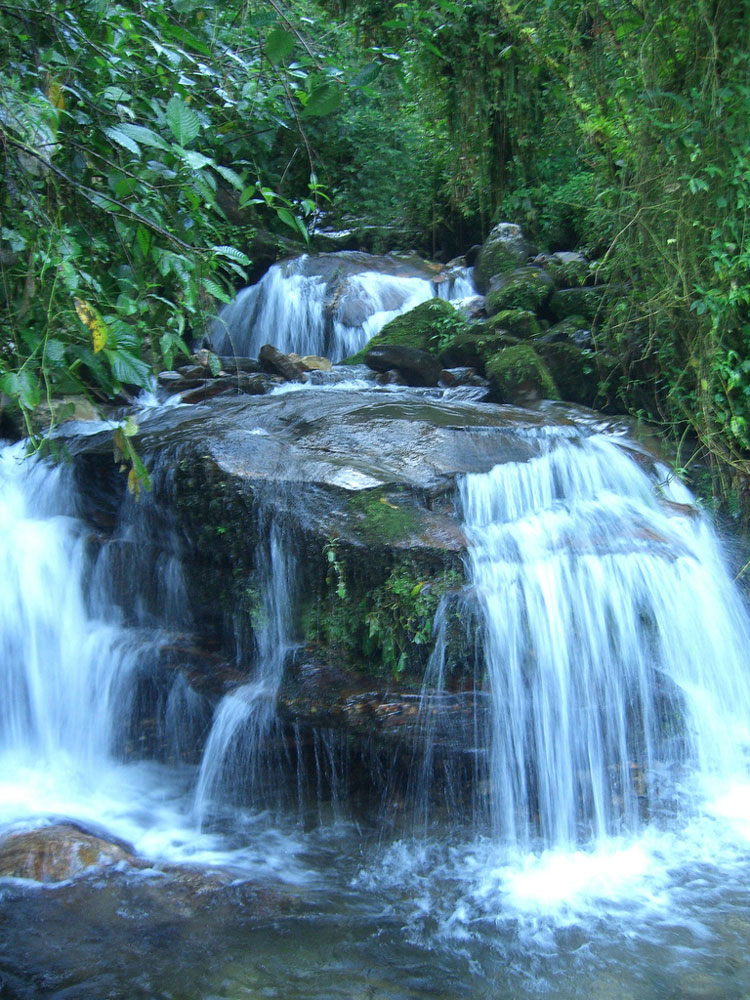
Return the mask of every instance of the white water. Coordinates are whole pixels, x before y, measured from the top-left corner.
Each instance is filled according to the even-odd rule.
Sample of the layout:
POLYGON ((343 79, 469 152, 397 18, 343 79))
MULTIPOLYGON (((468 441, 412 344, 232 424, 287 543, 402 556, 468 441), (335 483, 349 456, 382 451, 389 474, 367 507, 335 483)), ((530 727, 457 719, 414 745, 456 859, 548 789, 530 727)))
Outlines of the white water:
POLYGON ((339 284, 333 289, 330 277, 304 273, 307 257, 303 257, 273 265, 258 283, 241 291, 233 302, 225 307, 214 322, 210 336, 213 348, 217 353, 256 357, 264 344, 272 344, 284 353, 294 352, 300 355, 323 355, 336 362, 357 352, 393 318, 436 296, 456 302, 474 293, 469 271, 458 272, 445 281, 434 282, 426 278, 383 273, 379 271, 364 271, 335 279, 339 284))
MULTIPOLYGON (((67 469, 25 458, 22 444, 0 450, 0 667, 0 832, 33 827, 62 819, 73 819, 130 842, 141 856, 154 860, 229 865, 246 873, 271 871, 284 878, 306 879, 293 860, 299 847, 280 831, 263 831, 265 850, 259 856, 251 833, 257 820, 252 814, 236 815, 236 829, 245 833, 229 838, 198 830, 193 814, 196 768, 137 759, 129 752, 129 723, 138 710, 138 680, 156 674, 160 650, 172 641, 171 633, 138 625, 124 626, 124 611, 113 602, 113 575, 127 574, 132 587, 151 586, 151 599, 164 617, 179 625, 185 613, 181 576, 173 556, 150 562, 145 526, 152 515, 145 497, 113 541, 99 551, 91 530, 76 515, 76 498, 67 469), (133 552, 121 564, 121 549, 133 552)), ((162 735, 175 751, 206 710, 206 704, 178 672, 163 704, 162 735)), ((138 594, 132 594, 130 617, 136 621, 150 617, 138 594)), ((265 712, 255 712, 267 725, 273 709, 271 696, 265 712)), ((287 610, 277 603, 275 626, 278 630, 287 610)))
POLYGON ((220 810, 222 798, 249 801, 257 808, 279 800, 275 797, 281 785, 281 762, 272 745, 275 737, 280 738, 275 699, 282 680, 287 657, 292 647, 289 636, 295 573, 288 542, 276 517, 267 509, 264 532, 268 539, 258 550, 256 583, 262 600, 261 621, 257 627, 257 648, 252 679, 224 697, 217 708, 203 755, 195 796, 195 813, 201 826, 220 810))
POLYGON ((721 562, 715 541, 702 519, 657 502, 653 482, 616 442, 600 434, 584 439, 553 432, 542 437, 539 458, 498 466, 486 475, 467 475, 462 487, 462 503, 470 549, 470 573, 483 609, 486 671, 491 694, 489 806, 494 837, 527 851, 535 842, 557 850, 637 831, 645 814, 655 820, 695 809, 695 797, 707 783, 731 783, 745 778, 750 734, 750 686, 746 661, 749 632, 746 614, 721 562))

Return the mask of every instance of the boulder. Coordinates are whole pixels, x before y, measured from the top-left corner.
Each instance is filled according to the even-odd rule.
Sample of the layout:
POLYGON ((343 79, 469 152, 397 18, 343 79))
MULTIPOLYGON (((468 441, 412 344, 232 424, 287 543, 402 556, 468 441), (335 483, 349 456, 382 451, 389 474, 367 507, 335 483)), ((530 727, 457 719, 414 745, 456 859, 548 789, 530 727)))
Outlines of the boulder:
POLYGON ((438 360, 432 355, 424 351, 398 345, 381 344, 373 347, 365 354, 364 361, 369 368, 377 372, 386 372, 394 368, 405 379, 406 384, 418 386, 438 386, 442 368, 438 360))
POLYGON ((303 382, 304 378, 296 364, 285 354, 269 343, 261 347, 259 354, 259 362, 262 370, 270 374, 281 376, 285 381, 298 382, 303 382))
POLYGON ((536 343, 554 344, 559 343, 570 343, 581 349, 589 349, 593 347, 593 338, 590 323, 582 316, 575 315, 566 318, 553 325, 546 331, 538 334, 535 338, 536 343))
POLYGON ((314 371, 330 371, 332 367, 332 363, 330 359, 318 356, 303 356, 295 359, 295 363, 302 369, 307 372, 314 371))
POLYGON ((73 823, 62 823, 25 832, 12 834, 0 840, 0 877, 15 877, 50 883, 66 881, 80 876, 91 870, 122 863, 137 864, 131 845, 106 839, 73 823))
POLYGON ((552 278, 557 288, 580 287, 588 283, 593 283, 594 273, 591 263, 584 254, 573 251, 559 251, 548 255, 544 254, 539 255, 534 259, 533 263, 546 269, 552 278))
POLYGON ((489 288, 490 279, 496 275, 512 270, 525 263, 533 252, 533 248, 526 240, 519 226, 508 222, 501 222, 493 228, 477 256, 474 273, 474 279, 477 289, 484 294, 489 288))
POLYGON ((467 328, 467 322, 460 312, 444 299, 433 298, 394 318, 359 352, 346 360, 346 364, 362 363, 366 354, 373 349, 382 345, 398 345, 435 354, 439 352, 441 347, 467 328))
POLYGON ((440 353, 440 360, 447 367, 473 367, 483 372, 487 360, 504 348, 517 342, 519 338, 515 337, 506 329, 495 322, 494 319, 480 324, 475 324, 452 340, 440 353))
POLYGON ((492 388, 493 399, 498 402, 512 402, 527 405, 539 399, 559 399, 560 395, 550 372, 544 362, 529 343, 521 343, 504 349, 493 356, 486 364, 486 374, 492 388))
POLYGON ((535 312, 539 311, 551 297, 554 291, 554 283, 550 275, 543 269, 532 266, 524 266, 493 277, 490 281, 485 307, 488 316, 492 316, 503 310, 513 309, 528 310, 535 312))
POLYGON ((559 321, 572 316, 582 317, 590 322, 599 316, 608 290, 608 285, 597 285, 575 288, 566 288, 556 291, 549 302, 549 311, 554 320, 559 321))
POLYGON ((572 343, 566 342, 540 343, 536 342, 534 346, 547 367, 552 377, 562 399, 592 407, 599 401, 600 381, 596 355, 591 351, 583 349, 572 343))
POLYGON ((497 330, 502 330, 514 337, 521 339, 527 339, 539 336, 542 332, 540 323, 533 311, 524 309, 506 309, 499 312, 490 318, 486 324, 486 329, 497 330))

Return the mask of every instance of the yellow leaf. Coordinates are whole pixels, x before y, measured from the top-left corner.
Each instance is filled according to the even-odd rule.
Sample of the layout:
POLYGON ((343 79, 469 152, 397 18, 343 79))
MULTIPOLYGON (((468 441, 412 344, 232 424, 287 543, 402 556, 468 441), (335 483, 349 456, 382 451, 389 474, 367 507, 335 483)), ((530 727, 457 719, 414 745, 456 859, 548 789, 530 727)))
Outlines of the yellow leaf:
POLYGON ((76 297, 74 300, 76 311, 80 319, 89 330, 91 334, 94 353, 98 353, 103 349, 107 342, 108 336, 108 329, 106 324, 97 310, 88 303, 76 297))
POLYGON ((63 92, 59 84, 54 80, 49 83, 47 91, 47 98, 53 106, 59 110, 64 110, 65 104, 63 92))
POLYGON ((380 497, 380 502, 385 505, 392 509, 397 510, 399 509, 398 505, 393 504, 384 497, 380 497))

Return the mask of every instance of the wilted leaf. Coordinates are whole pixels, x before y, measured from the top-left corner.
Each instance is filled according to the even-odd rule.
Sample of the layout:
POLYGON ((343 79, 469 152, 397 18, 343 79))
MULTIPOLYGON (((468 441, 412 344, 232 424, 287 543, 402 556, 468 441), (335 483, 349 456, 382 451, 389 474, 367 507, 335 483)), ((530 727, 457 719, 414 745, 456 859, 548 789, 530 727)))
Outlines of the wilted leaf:
POLYGON ((95 354, 99 352, 105 347, 108 337, 108 328, 98 311, 90 304, 76 297, 74 300, 76 311, 80 319, 89 330, 91 335, 93 349, 95 354))

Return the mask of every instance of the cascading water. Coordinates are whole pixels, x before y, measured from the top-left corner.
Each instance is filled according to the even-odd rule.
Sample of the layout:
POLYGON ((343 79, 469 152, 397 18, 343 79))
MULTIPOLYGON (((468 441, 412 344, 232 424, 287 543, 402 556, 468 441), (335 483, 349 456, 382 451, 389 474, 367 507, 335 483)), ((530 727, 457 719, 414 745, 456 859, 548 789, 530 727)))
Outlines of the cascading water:
POLYGON ((248 801, 258 808, 271 803, 277 804, 281 782, 280 751, 281 737, 276 709, 276 698, 291 647, 289 632, 292 615, 295 571, 288 540, 279 521, 267 505, 261 535, 266 536, 257 553, 257 585, 261 601, 260 619, 256 633, 255 671, 252 679, 225 696, 217 708, 203 755, 195 796, 195 813, 201 825, 216 813, 218 802, 227 798, 248 801))
MULTIPOLYGON (((715 541, 700 516, 685 516, 690 497, 680 485, 671 486, 662 467, 661 503, 651 479, 615 439, 599 434, 582 437, 574 429, 550 428, 538 435, 539 455, 526 462, 497 465, 490 473, 466 475, 459 490, 469 546, 469 576, 481 610, 481 666, 490 698, 487 727, 487 774, 477 814, 488 813, 493 838, 528 851, 534 845, 567 849, 638 829, 644 817, 657 823, 696 806, 680 782, 697 773, 702 782, 733 780, 744 775, 750 738, 750 688, 745 660, 749 633, 746 613, 720 559, 715 541)), ((429 737, 437 702, 429 696, 425 701, 429 737)))
POLYGON ((300 355, 325 355, 335 362, 356 353, 394 317, 433 297, 460 300, 474 293, 470 270, 460 269, 450 273, 447 279, 439 282, 422 275, 384 272, 367 263, 367 255, 350 254, 345 261, 350 269, 355 262, 358 270, 343 276, 332 269, 326 274, 314 269, 315 258, 302 257, 273 265, 258 283, 240 292, 235 300, 224 308, 214 322, 210 335, 211 347, 219 354, 257 357, 261 347, 269 342, 284 353, 295 352, 300 355))
MULTIPOLYGON (((0 748, 0 826, 16 830, 63 814, 125 838, 162 869, 124 870, 42 893, 8 880, 0 882, 0 975, 22 1000, 44 994, 62 998, 288 995, 307 1000, 381 993, 397 1000, 556 996, 563 1000, 743 1000, 750 992, 746 958, 750 919, 750 818, 746 752, 750 739, 746 612, 724 568, 716 540, 684 490, 631 443, 574 417, 544 430, 535 419, 517 429, 512 460, 459 482, 469 585, 442 605, 422 712, 426 745, 415 767, 417 822, 399 822, 379 841, 337 793, 336 780, 368 781, 367 767, 352 754, 348 735, 297 725, 282 732, 273 706, 291 641, 298 572, 289 527, 269 495, 260 507, 256 570, 250 583, 258 589, 253 676, 218 703, 200 768, 178 761, 204 739, 209 703, 163 653, 190 624, 180 566, 181 542, 160 496, 122 505, 117 526, 92 497, 74 496, 70 471, 20 459, 18 448, 3 451, 0 463, 0 558, 2 562, 0 748), (474 695, 455 685, 447 650, 457 611, 470 615, 479 691, 474 695), (168 766, 144 758, 153 748, 128 746, 145 680, 168 766), (464 786, 473 788, 472 822, 465 822, 464 786), (305 799, 331 797, 315 816, 305 799), (284 796, 278 788, 288 752, 290 769, 284 796), (167 862, 178 861, 182 879, 172 884, 167 862), (163 942, 181 941, 177 960, 163 942)), ((391 816, 408 810, 396 781, 391 816)), ((497 429, 484 424, 472 431, 484 439, 497 429)))

